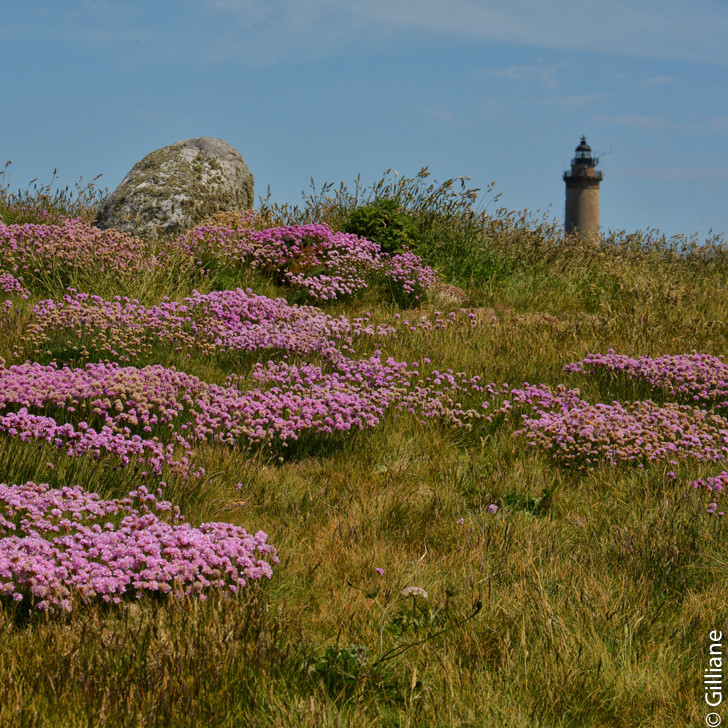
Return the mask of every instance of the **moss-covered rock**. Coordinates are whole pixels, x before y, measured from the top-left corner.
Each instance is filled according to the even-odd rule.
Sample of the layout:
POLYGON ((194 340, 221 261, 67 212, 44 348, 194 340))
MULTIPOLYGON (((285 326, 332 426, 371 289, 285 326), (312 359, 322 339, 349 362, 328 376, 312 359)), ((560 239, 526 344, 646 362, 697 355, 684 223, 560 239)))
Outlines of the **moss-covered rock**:
POLYGON ((177 235, 219 211, 238 209, 251 209, 254 202, 253 177, 243 157, 227 142, 216 138, 204 137, 181 141, 150 153, 133 167, 116 190, 107 199, 99 210, 95 223, 101 229, 116 228, 142 237, 177 235))

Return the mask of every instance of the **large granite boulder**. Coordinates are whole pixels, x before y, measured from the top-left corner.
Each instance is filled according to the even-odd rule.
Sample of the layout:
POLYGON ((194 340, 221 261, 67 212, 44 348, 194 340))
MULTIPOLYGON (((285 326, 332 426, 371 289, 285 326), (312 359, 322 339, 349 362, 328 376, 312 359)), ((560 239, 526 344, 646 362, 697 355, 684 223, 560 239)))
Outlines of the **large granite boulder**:
POLYGON ((227 142, 216 138, 204 137, 181 141, 150 153, 133 167, 118 187, 102 205, 95 221, 96 226, 102 229, 115 228, 141 237, 175 235, 195 225, 216 212, 235 209, 251 209, 254 202, 253 177, 242 156, 227 142))

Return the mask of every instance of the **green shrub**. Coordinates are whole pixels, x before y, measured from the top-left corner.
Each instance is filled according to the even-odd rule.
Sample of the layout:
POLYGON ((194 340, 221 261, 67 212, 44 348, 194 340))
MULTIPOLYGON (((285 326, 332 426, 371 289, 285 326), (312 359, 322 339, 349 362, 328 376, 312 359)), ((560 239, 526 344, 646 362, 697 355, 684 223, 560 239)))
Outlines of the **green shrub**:
POLYGON ((393 253, 416 246, 418 237, 417 226, 412 217, 404 212, 399 202, 392 198, 380 198, 370 204, 359 207, 352 211, 348 216, 344 226, 344 231, 358 235, 379 244, 386 253, 393 253))

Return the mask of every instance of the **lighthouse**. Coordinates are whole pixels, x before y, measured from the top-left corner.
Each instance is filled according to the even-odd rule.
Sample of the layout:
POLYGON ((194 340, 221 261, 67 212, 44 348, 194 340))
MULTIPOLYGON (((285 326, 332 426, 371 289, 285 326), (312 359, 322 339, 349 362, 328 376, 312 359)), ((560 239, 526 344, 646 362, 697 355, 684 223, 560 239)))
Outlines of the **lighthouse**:
POLYGON ((575 155, 571 162, 571 170, 564 173, 563 177, 566 185, 565 226, 566 234, 599 235, 599 186, 602 179, 602 172, 595 169, 599 159, 592 156, 591 147, 587 144, 586 137, 582 136, 581 141, 575 150, 575 155))

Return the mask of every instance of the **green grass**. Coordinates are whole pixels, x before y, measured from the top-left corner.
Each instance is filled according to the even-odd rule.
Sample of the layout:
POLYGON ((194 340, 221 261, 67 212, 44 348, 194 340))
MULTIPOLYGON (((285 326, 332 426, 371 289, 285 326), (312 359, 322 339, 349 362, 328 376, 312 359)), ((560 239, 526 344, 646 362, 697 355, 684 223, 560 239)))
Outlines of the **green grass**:
MULTIPOLYGON (((604 466, 572 473, 514 436, 512 424, 463 435, 408 415, 388 416, 378 429, 332 439, 310 438, 286 458, 213 446, 200 447, 195 455, 207 476, 193 485, 171 479, 167 492, 193 523, 224 519, 267 534, 282 558, 270 582, 250 589, 238 600, 175 604, 147 599, 115 608, 87 607, 68 617, 10 614, 0 608, 0 726, 467 726, 575 728, 697 726, 704 720, 701 679, 708 632, 728 625, 726 527, 695 494, 685 498, 687 480, 715 472, 721 467, 683 462, 672 481, 663 463, 640 470, 604 466), (427 590, 426 602, 400 596, 406 585, 427 590)), ((417 253, 442 270, 446 281, 465 288, 474 307, 496 312, 474 328, 403 334, 384 343, 386 355, 414 362, 428 355, 439 368, 481 375, 486 382, 570 384, 591 401, 635 400, 648 392, 617 378, 566 375, 561 367, 589 353, 612 349, 633 355, 726 351, 728 248, 719 240, 702 247, 652 234, 616 234, 595 243, 571 238, 532 216, 477 210, 465 181, 426 186, 424 177, 384 181, 368 190, 325 187, 297 209, 263 206, 271 222, 319 221, 340 227, 351 209, 378 196, 397 199, 419 227, 417 253)), ((0 482, 77 483, 113 497, 133 487, 133 473, 83 459, 72 461, 53 449, 1 438, 0 482)), ((160 351, 158 359, 214 382, 251 366, 252 359, 188 359, 160 351)), ((326 310, 353 317, 370 310, 374 321, 391 320, 396 307, 373 294, 326 310)), ((153 295, 186 296, 185 283, 170 272, 169 282, 131 281, 121 294, 153 300, 153 295)), ((3 323, 0 355, 8 360, 24 326, 23 314, 3 323)), ((271 282, 228 271, 211 288, 242 280, 270 296, 271 282)), ((439 309, 435 299, 401 315, 416 317, 439 309)), ((63 210, 63 203, 37 199, 34 210, 63 210)), ((7 218, 14 200, 0 198, 0 214, 7 218)))

